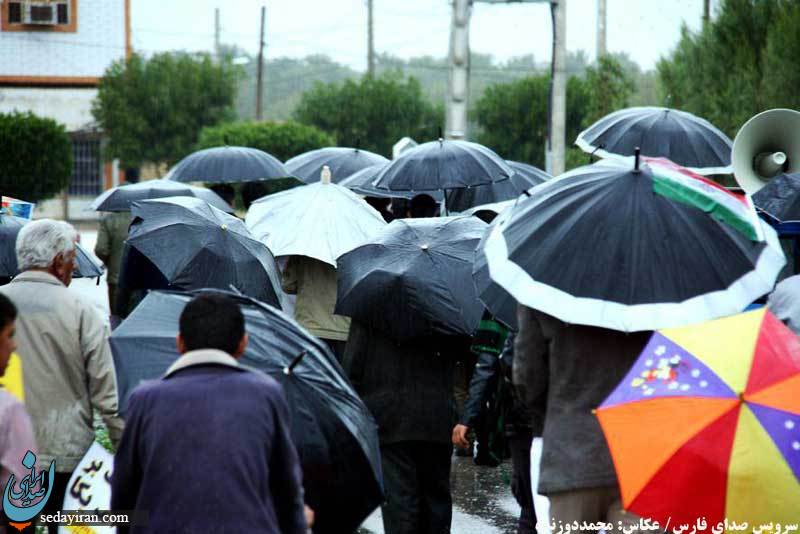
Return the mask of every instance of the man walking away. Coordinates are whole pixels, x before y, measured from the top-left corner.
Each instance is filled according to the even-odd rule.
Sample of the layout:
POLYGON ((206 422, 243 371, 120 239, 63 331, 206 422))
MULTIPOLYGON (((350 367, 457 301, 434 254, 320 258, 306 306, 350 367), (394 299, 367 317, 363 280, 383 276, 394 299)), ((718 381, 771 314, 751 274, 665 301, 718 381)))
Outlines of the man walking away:
POLYGON ((234 301, 222 295, 200 295, 189 302, 180 316, 177 350, 181 355, 160 380, 145 383, 134 390, 130 398, 126 428, 116 456, 112 484, 111 509, 140 510, 148 513, 148 526, 134 528, 135 532, 254 532, 300 534, 306 531, 301 470, 296 450, 289 433, 288 409, 281 387, 271 377, 239 366, 237 361, 244 353, 248 340, 241 311, 234 301))
POLYGON ((650 332, 625 333, 602 328, 567 324, 541 312, 520 305, 518 311, 519 330, 515 339, 513 369, 514 384, 533 414, 542 407, 541 396, 546 395, 542 455, 538 493, 549 497, 552 520, 563 524, 604 522, 629 526, 638 524, 638 516, 623 511, 615 472, 607 445, 599 424, 592 412, 611 392, 624 377, 649 340, 650 332))

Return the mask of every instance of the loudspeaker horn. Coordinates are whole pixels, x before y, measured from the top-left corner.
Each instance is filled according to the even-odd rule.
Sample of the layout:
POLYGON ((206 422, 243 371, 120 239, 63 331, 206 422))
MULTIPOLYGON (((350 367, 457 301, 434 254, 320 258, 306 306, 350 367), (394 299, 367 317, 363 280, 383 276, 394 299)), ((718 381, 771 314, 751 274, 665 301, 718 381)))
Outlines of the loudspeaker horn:
POLYGON ((732 151, 732 165, 735 179, 745 192, 752 195, 766 185, 771 178, 780 173, 800 172, 800 112, 788 109, 772 109, 754 116, 740 129, 734 141, 732 151))

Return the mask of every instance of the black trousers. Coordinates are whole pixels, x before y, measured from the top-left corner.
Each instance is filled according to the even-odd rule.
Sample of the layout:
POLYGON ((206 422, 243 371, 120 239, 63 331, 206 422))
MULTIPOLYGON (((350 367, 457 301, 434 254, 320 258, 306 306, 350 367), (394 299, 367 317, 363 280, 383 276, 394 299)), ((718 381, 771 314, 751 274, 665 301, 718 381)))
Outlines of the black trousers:
POLYGON ((445 443, 417 441, 405 441, 381 446, 381 454, 386 496, 386 501, 382 508, 383 520, 385 534, 450 534, 452 512, 452 501, 450 491, 450 476, 452 445, 445 443))
POLYGON ((327 339, 321 338, 322 340, 330 349, 339 363, 342 363, 343 358, 346 346, 346 341, 327 339))
POLYGON ((530 452, 533 437, 532 433, 522 431, 508 436, 508 442, 512 458, 512 492, 521 509, 518 525, 517 534, 535 534, 537 520, 533 502, 531 478, 530 452))

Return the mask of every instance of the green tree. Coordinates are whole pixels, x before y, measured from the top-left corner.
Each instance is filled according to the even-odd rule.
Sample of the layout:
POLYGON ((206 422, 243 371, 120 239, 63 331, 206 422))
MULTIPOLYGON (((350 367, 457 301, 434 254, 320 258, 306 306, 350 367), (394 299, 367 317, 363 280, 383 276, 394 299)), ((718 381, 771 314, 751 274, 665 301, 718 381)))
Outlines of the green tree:
POLYGON ((443 124, 443 109, 432 105, 423 95, 419 82, 412 77, 404 78, 398 73, 385 73, 372 78, 366 76, 358 80, 347 80, 342 83, 316 84, 313 89, 304 93, 294 115, 299 122, 315 126, 334 136, 338 145, 360 147, 390 157, 392 144, 405 135, 421 141, 426 141, 437 137, 443 124))
POLYGON ((113 63, 106 71, 100 83, 97 97, 92 106, 93 115, 108 136, 107 157, 119 157, 125 166, 136 166, 144 162, 172 164, 192 151, 202 127, 234 119, 233 107, 236 84, 236 72, 229 62, 215 63, 208 54, 192 55, 184 53, 159 53, 147 59, 135 54, 128 59, 113 63))
POLYGON ((286 160, 298 154, 323 147, 334 145, 333 137, 315 127, 294 122, 277 123, 273 122, 238 122, 203 128, 200 134, 196 149, 200 149, 223 145, 242 146, 257 148, 269 153, 282 161, 286 160))
MULTIPOLYGON (((499 84, 489 87, 475 105, 474 117, 479 126, 477 141, 493 149, 504 158, 527 162, 544 169, 544 152, 548 129, 549 75, 536 75, 505 84, 499 84)), ((569 78, 567 86, 567 111, 566 130, 568 143, 575 139, 582 128, 588 111, 589 96, 586 82, 578 77, 574 76, 569 78)))
POLYGON ((72 168, 72 146, 64 126, 51 119, 42 118, 29 113, 14 113, 8 114, 0 114, 0 145, 6 156, 0 158, 0 194, 34 202, 50 198, 68 186, 72 168))
POLYGON ((732 137, 744 122, 760 111, 786 103, 797 102, 796 87, 792 82, 796 80, 800 58, 797 54, 798 45, 797 38, 798 9, 796 0, 725 0, 721 5, 716 18, 698 32, 692 32, 684 27, 680 41, 674 51, 657 65, 663 100, 668 106, 686 110, 707 119, 732 137))
POLYGON ((584 120, 584 126, 588 126, 609 113, 627 107, 629 100, 635 89, 634 83, 630 76, 626 73, 619 61, 610 55, 604 55, 598 59, 598 64, 587 68, 585 76, 585 86, 588 96, 587 114, 584 120))

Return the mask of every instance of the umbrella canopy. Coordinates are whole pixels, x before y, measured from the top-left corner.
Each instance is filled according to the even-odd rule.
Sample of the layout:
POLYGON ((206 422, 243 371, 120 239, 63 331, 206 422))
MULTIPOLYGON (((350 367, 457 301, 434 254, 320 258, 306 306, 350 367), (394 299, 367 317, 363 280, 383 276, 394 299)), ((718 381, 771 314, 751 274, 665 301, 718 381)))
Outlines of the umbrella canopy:
POLYGON ((186 182, 228 183, 258 181, 287 178, 291 177, 291 174, 278 159, 263 151, 254 148, 233 146, 223 146, 201 150, 193 153, 183 159, 172 168, 166 178, 173 181, 186 182))
POLYGON ((507 220, 495 226, 484 247, 491 277, 521 303, 569 322, 627 331, 649 330, 710 319, 739 312, 756 299, 771 291, 785 260, 774 231, 756 218, 746 200, 729 193, 722 187, 663 162, 649 162, 636 171, 632 162, 603 161, 574 170, 531 190, 531 197, 518 201, 507 220))
MULTIPOLYGON (((16 239, 21 228, 31 220, 9 215, 0 215, 0 277, 13 277, 20 273, 18 266, 16 254, 16 239)), ((73 278, 92 278, 101 276, 104 270, 101 264, 80 243, 76 243, 76 267, 73 274, 73 278)))
POLYGON ((546 181, 553 177, 552 175, 532 165, 525 163, 510 160, 506 160, 506 162, 517 174, 521 175, 537 185, 546 181))
POLYGON ((301 255, 316 259, 336 267, 338 257, 370 239, 386 224, 379 213, 347 188, 334 184, 321 182, 264 197, 251 205, 246 217, 246 224, 254 236, 266 244, 276 256, 301 255))
POLYGON ((693 524, 701 516, 714 526, 726 520, 751 524, 750 532, 757 524, 787 524, 800 522, 800 388, 800 339, 767 310, 763 309, 692 326, 670 329, 655 333, 628 375, 596 411, 617 471, 623 505, 629 511, 665 524, 693 524))
POLYGON ((154 264, 172 286, 181 289, 195 289, 211 287, 228 289, 231 285, 244 294, 281 308, 281 288, 279 271, 270 250, 252 236, 242 221, 215 208, 200 199, 187 197, 174 197, 135 202, 132 211, 134 218, 126 243, 138 251, 154 264))
POLYGON ((307 152, 294 157, 287 161, 285 165, 288 171, 308 184, 320 181, 320 176, 323 166, 327 166, 331 169, 333 183, 338 183, 360 170, 379 164, 386 164, 390 161, 381 155, 361 149, 338 147, 328 147, 307 152))
MULTIPOLYGON (((346 187, 360 195, 379 198, 404 198, 409 200, 421 192, 409 191, 394 191, 376 188, 372 184, 379 174, 389 163, 371 166, 354 173, 350 176, 340 182, 339 185, 346 187)), ((440 191, 428 191, 424 193, 431 196, 439 202, 444 198, 440 191)))
POLYGON ((771 179, 766 185, 753 195, 752 199, 759 211, 773 224, 788 223, 800 223, 800 173, 796 174, 782 174, 771 179))
MULTIPOLYGON (((511 215, 511 209, 505 209, 500 211, 494 220, 486 229, 476 249, 472 274, 477 295, 490 313, 498 320, 514 331, 518 330, 517 311, 517 301, 501 286, 494 281, 490 275, 488 262, 485 253, 486 241, 496 227, 504 223, 511 215)), ((507 201, 512 203, 515 201, 507 201)))
MULTIPOLYGON (((289 317, 269 306, 251 299, 228 294, 239 302, 244 316, 249 342, 240 364, 263 371, 282 384, 291 414, 292 435, 302 462, 306 503, 316 511, 314 533, 331 533, 352 532, 383 500, 381 471, 376 426, 366 407, 352 388, 329 349, 289 317)), ((188 293, 152 291, 123 323, 113 332, 110 341, 117 375, 120 411, 124 413, 131 391, 143 381, 160 377, 179 356, 175 344, 180 313, 193 296, 210 290, 188 293)))
POLYGON ((505 161, 490 149, 480 144, 464 141, 438 139, 418 146, 404 153, 388 165, 379 175, 373 184, 376 188, 400 191, 414 191, 421 192, 464 188, 490 184, 507 180, 515 173, 505 161))
POLYGON ((459 334, 472 335, 482 316, 483 307, 477 297, 471 278, 474 251, 487 225, 475 217, 444 217, 424 219, 401 219, 395 220, 365 244, 339 258, 337 304, 335 313, 352 317, 398 339, 435 334, 459 334))
MULTIPOLYGON (((463 189, 456 189, 445 192, 447 210, 451 212, 463 212, 473 207, 497 203, 514 199, 527 190, 546 181, 550 176, 534 167, 529 166, 537 172, 526 171, 525 174, 516 171, 509 180, 463 189)), ((508 162, 511 167, 522 164, 508 162)))
POLYGON ((637 146, 644 156, 666 158, 702 175, 731 173, 731 158, 732 142, 727 136, 707 121, 690 113, 674 109, 655 107, 634 107, 620 110, 603 117, 578 135, 575 144, 586 152, 603 157, 633 156, 637 146))
POLYGON ((177 196, 187 196, 201 198, 216 208, 229 213, 234 212, 231 206, 215 193, 208 189, 163 179, 156 179, 142 182, 118 186, 104 192, 93 201, 89 208, 96 211, 117 212, 130 211, 132 202, 144 200, 177 196))

